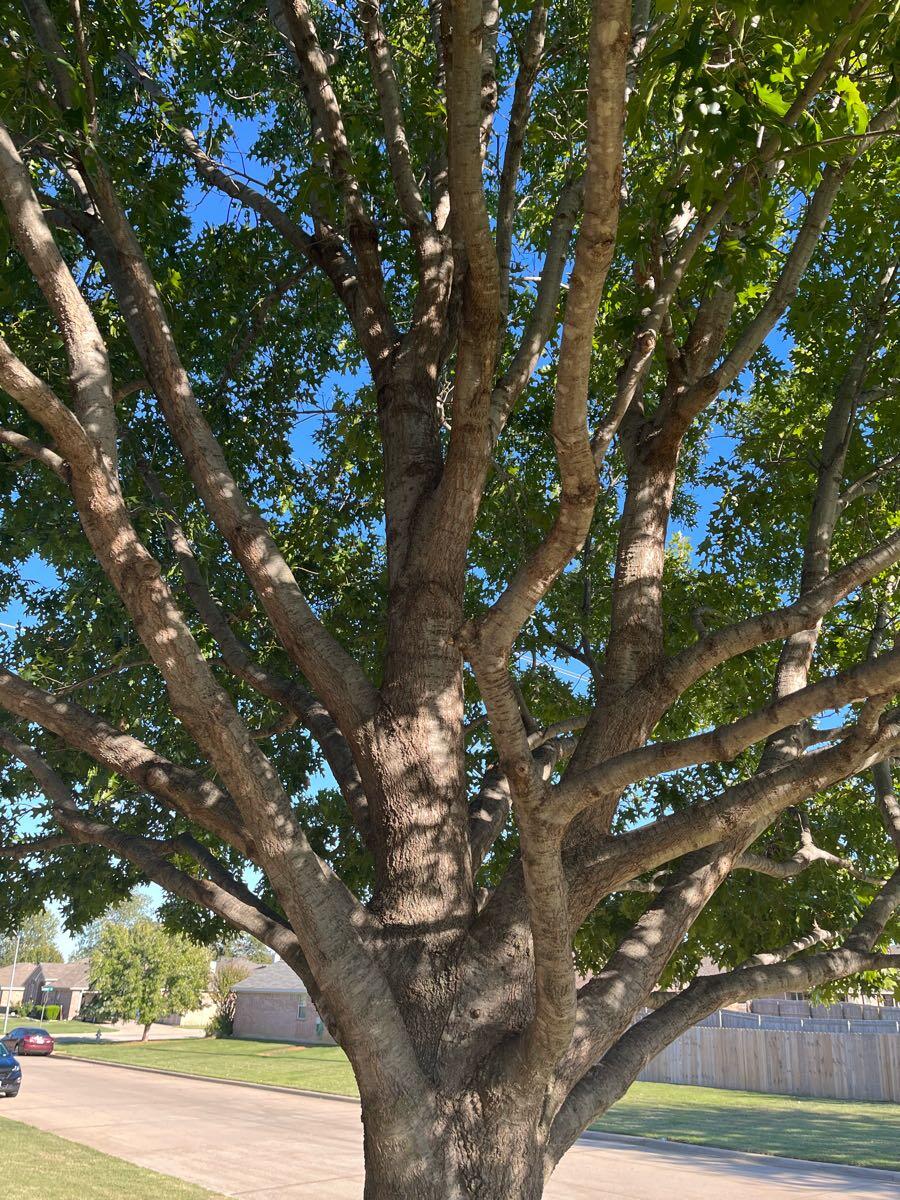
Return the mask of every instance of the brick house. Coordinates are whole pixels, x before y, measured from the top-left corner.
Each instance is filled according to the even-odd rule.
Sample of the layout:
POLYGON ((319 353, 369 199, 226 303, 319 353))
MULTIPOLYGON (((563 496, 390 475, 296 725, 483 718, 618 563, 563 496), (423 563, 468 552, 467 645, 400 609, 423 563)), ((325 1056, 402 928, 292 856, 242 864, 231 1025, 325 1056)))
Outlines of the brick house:
POLYGON ((37 1004, 60 1005, 60 1019, 72 1020, 77 1018, 83 1005, 96 994, 90 989, 90 959, 83 959, 65 963, 40 963, 38 969, 39 975, 36 981, 37 993, 32 1002, 37 1004), (44 984, 50 987, 46 994, 42 990, 44 984))
POLYGON ((19 961, 13 970, 13 964, 0 965, 0 1011, 5 1011, 8 1002, 12 1008, 20 1008, 27 1002, 31 1002, 34 983, 40 968, 39 964, 19 961))
POLYGON ((284 963, 280 961, 255 971, 232 988, 235 998, 234 1035, 241 1038, 320 1044, 335 1044, 312 1003, 301 979, 284 963))
POLYGON ((61 1019, 67 1020, 76 1018, 85 1002, 94 995, 89 989, 90 959, 84 959, 66 963, 36 963, 18 962, 11 988, 12 964, 0 967, 0 1010, 5 1010, 8 994, 11 1005, 23 1010, 45 1003, 49 1005, 59 1005, 61 1019), (42 989, 46 985, 50 988, 45 994, 42 989))

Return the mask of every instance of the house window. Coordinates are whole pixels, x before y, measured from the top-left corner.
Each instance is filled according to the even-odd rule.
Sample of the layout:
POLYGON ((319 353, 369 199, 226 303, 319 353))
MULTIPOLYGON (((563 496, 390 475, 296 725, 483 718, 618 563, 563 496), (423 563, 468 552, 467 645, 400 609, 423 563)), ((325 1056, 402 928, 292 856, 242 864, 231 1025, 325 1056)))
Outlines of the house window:
POLYGON ((307 1004, 305 996, 304 998, 300 1000, 298 1007, 298 1020, 305 1020, 307 1016, 307 1004))

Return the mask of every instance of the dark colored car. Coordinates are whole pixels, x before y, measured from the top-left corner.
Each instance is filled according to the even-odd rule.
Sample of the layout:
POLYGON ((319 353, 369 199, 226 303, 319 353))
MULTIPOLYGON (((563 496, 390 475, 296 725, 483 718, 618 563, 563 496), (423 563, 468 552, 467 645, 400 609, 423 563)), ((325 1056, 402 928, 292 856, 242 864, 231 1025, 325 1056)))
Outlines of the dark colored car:
POLYGON ((11 1030, 3 1039, 6 1047, 11 1053, 19 1056, 26 1055, 48 1055, 52 1053, 54 1048, 54 1041, 51 1035, 45 1030, 39 1027, 20 1026, 11 1030))
POLYGON ((0 1096, 17 1096, 21 1081, 21 1068, 15 1057, 5 1049, 2 1042, 0 1042, 0 1096))

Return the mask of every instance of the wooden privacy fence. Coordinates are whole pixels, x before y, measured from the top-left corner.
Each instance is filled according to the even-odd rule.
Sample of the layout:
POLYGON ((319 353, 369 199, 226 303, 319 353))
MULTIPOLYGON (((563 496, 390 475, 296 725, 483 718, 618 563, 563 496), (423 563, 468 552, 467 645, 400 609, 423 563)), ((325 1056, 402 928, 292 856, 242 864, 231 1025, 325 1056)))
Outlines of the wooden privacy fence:
POLYGON ((638 1077, 644 1081, 686 1084, 789 1095, 858 1100, 900 1102, 900 1037, 896 1034, 857 1034, 815 1033, 761 1029, 693 1027, 660 1053, 638 1077))

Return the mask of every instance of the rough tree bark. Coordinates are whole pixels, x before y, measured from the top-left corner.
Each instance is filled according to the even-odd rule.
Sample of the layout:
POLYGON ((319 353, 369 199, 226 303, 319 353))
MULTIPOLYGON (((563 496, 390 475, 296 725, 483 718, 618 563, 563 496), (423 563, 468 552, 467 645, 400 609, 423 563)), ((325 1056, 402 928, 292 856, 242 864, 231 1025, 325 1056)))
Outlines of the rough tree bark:
MULTIPOLYGON (((61 30, 44 0, 23 0, 44 65, 43 99, 70 130, 76 128, 74 78, 88 110, 83 132, 49 147, 14 121, 0 127, 0 196, 15 246, 43 296, 66 350, 68 395, 0 338, 0 383, 49 443, 9 428, 0 442, 56 477, 146 654, 166 685, 172 715, 191 737, 204 768, 174 762, 71 697, 2 666, 0 703, 14 728, 0 729, 0 747, 30 771, 49 808, 45 833, 6 839, 0 857, 30 864, 66 845, 102 847, 166 889, 262 940, 297 971, 355 1070, 362 1098, 367 1200, 538 1200, 559 1157, 667 1042, 721 1004, 900 965, 878 945, 900 899, 900 873, 883 882, 817 842, 803 813, 797 850, 782 862, 750 848, 784 812, 871 768, 888 836, 900 847, 900 822, 889 765, 900 748, 900 648, 885 648, 883 619, 866 658, 844 671, 809 682, 822 620, 900 560, 900 533, 833 567, 833 535, 843 513, 893 469, 893 457, 846 486, 846 454, 895 292, 895 268, 883 262, 827 420, 796 599, 709 632, 676 654, 665 651, 665 547, 687 437, 749 364, 789 308, 846 181, 882 135, 896 131, 890 102, 826 164, 750 317, 724 275, 673 320, 693 260, 750 234, 763 190, 781 173, 798 129, 879 6, 862 0, 798 83, 793 103, 761 134, 752 160, 726 162, 715 200, 663 215, 666 232, 652 235, 652 288, 593 429, 595 339, 622 206, 626 105, 640 85, 641 58, 655 33, 651 4, 592 0, 583 138, 547 223, 546 253, 531 311, 507 354, 518 193, 534 95, 546 68, 549 6, 537 0, 520 37, 495 207, 484 171, 498 108, 498 56, 509 52, 492 0, 451 0, 431 6, 436 72, 446 105, 446 138, 427 165, 415 162, 389 27, 378 0, 362 0, 353 14, 383 123, 385 167, 416 264, 412 313, 394 312, 375 215, 311 3, 271 0, 269 11, 309 114, 310 138, 333 196, 329 207, 312 197, 303 219, 211 156, 153 76, 121 47, 120 64, 148 104, 162 106, 177 149, 202 181, 255 214, 301 264, 332 286, 371 372, 382 448, 387 585, 384 649, 376 684, 317 616, 264 518, 245 496, 201 404, 112 166, 105 161, 102 106, 77 5, 61 30), (148 452, 138 466, 182 585, 142 541, 123 493, 117 392, 101 327, 56 239, 62 231, 100 266, 131 339, 139 390, 157 407, 201 505, 243 573, 290 666, 280 671, 258 661, 217 600, 148 452), (614 444, 624 465, 607 643, 601 655, 582 645, 597 690, 591 710, 545 729, 529 714, 509 664, 520 636, 554 585, 585 548, 614 444), (671 996, 658 991, 664 969, 720 886, 737 870, 790 879, 817 863, 847 873, 872 894, 855 926, 829 935, 815 929, 671 996), (498 595, 474 615, 465 605, 468 557, 499 438, 546 354, 554 361, 551 433, 559 485, 554 519, 498 595), (271 758, 230 687, 234 680, 277 706, 319 745, 375 866, 371 897, 355 897, 312 847, 271 758), (783 643, 769 703, 705 732, 666 742, 653 733, 680 697, 720 666, 777 641, 783 643), (187 830, 168 840, 117 827, 27 739, 35 730, 127 781, 187 830), (765 746, 756 770, 700 801, 623 831, 613 825, 624 793, 638 783, 684 767, 731 761, 752 746, 765 746), (599 904, 628 888, 648 893, 648 904, 598 973, 580 982, 573 966, 572 938, 599 904), (495 759, 473 795, 467 772, 464 685, 477 688, 495 759), (477 886, 478 870, 511 819, 519 851, 488 894, 477 886), (225 861, 228 851, 265 874, 276 901, 266 904, 225 861), (36 190, 36 162, 50 160, 65 189, 50 199, 36 190), (850 714, 842 729, 818 737, 809 722, 830 708, 850 714), (218 648, 215 662, 201 650, 197 629, 218 648)), ((298 274, 271 293, 283 304, 298 274)))

